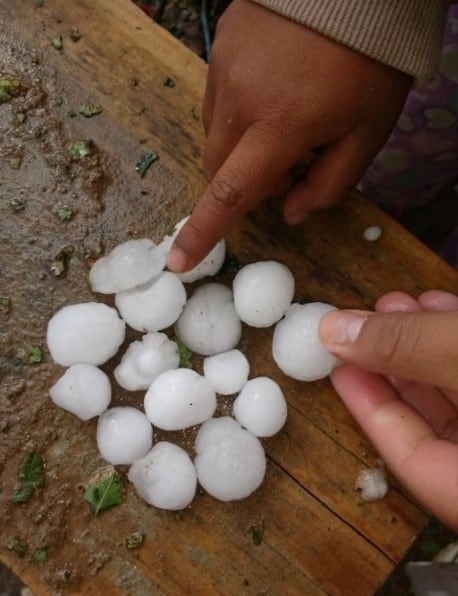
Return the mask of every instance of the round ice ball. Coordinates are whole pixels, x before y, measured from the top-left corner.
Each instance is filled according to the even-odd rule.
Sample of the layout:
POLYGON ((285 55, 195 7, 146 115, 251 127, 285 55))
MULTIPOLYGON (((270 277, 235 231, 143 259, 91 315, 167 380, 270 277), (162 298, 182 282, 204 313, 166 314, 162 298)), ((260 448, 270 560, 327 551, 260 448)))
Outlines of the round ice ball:
POLYGON ((250 380, 244 385, 240 393, 234 402, 233 407, 233 414, 240 425, 258 437, 269 437, 275 434, 282 428, 286 421, 287 413, 287 404, 282 391, 277 383, 268 377, 258 377, 250 380))
POLYGON ((129 326, 139 331, 160 331, 174 324, 181 313, 186 302, 186 291, 183 284, 177 276, 170 272, 163 272, 158 278, 136 288, 122 292, 117 293, 115 297, 115 303, 122 317, 129 326))
POLYGON ((49 321, 47 332, 47 344, 54 361, 64 366, 69 366, 79 363, 87 363, 97 365, 102 364, 116 354, 125 337, 125 323, 120 319, 116 310, 102 303, 90 302, 66 306, 59 310, 49 321))
POLYGON ((233 289, 235 309, 241 320, 252 327, 268 327, 281 319, 290 305, 294 295, 295 283, 291 271, 284 265, 278 262, 270 260, 253 263, 245 266, 236 275, 233 282, 233 289))
POLYGON ((131 464, 145 456, 152 446, 153 438, 153 429, 149 420, 140 410, 132 407, 119 406, 106 410, 99 418, 97 430, 97 443, 101 456, 112 464, 131 464))
POLYGON ((188 301, 176 324, 176 330, 179 337, 190 350, 201 355, 212 355, 232 349, 239 343, 241 335, 241 322, 235 310, 231 290, 222 284, 218 283, 209 283, 199 287, 188 301))
POLYGON ((145 283, 158 276, 165 266, 166 258, 162 250, 149 239, 143 238, 127 241, 117 246, 107 255, 97 260, 92 267, 89 274, 89 279, 93 292, 108 294, 130 289, 145 283))
POLYGON ((238 392, 247 380, 249 375, 249 364, 247 359, 243 353, 236 349, 228 351, 205 358, 203 364, 204 375, 208 380, 216 392, 221 395, 230 395, 238 392))
POLYGON ((195 463, 199 483, 209 494, 221 501, 231 501, 245 498, 257 489, 263 481, 266 468, 266 460, 264 450, 258 438, 240 426, 232 417, 221 417, 209 420, 203 424, 198 433, 195 443, 196 456, 195 463))
POLYGON ((275 329, 272 348, 274 360, 283 372, 294 379, 305 381, 312 381, 326 377, 337 363, 338 359, 325 350, 319 338, 319 323, 324 314, 337 309, 333 306, 325 303, 316 302, 305 304, 293 304, 287 312, 285 318, 277 324, 275 329))
POLYGON ((128 472, 128 478, 134 485, 138 495, 149 504, 165 510, 179 510, 189 506, 195 494, 197 482, 196 471, 192 461, 187 453, 179 446, 166 441, 160 441, 144 457, 133 463, 128 472))
POLYGON ((128 390, 133 391, 148 389, 156 377, 167 370, 178 368, 180 359, 177 343, 171 340, 163 333, 153 332, 143 336, 141 341, 135 341, 130 344, 121 361, 114 371, 114 375, 119 385, 128 390))
POLYGON ((90 364, 75 364, 69 368, 59 380, 50 388, 49 393, 52 400, 56 405, 74 414, 83 420, 88 420, 101 414, 108 406, 111 400, 111 386, 108 376, 101 370, 95 366, 90 364))
POLYGON ((213 414, 216 408, 216 395, 207 379, 191 369, 180 368, 175 370, 169 370, 156 377, 146 394, 144 404, 146 414, 152 424, 164 430, 181 430, 201 423, 209 419, 213 414))

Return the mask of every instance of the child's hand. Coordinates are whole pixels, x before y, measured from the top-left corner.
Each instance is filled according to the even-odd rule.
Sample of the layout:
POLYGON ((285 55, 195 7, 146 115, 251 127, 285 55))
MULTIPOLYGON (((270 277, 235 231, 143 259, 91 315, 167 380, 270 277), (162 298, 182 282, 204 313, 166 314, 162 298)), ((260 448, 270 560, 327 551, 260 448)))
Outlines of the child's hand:
POLYGON ((411 81, 409 76, 375 61, 247 0, 235 0, 221 18, 212 51, 203 110, 203 117, 207 138, 204 157, 204 168, 209 184, 190 219, 178 236, 168 260, 170 270, 179 271, 191 268, 228 232, 245 213, 267 197, 288 191, 284 209, 284 217, 290 224, 299 223, 308 211, 329 206, 341 200, 356 183, 391 131, 401 109, 411 81), (303 161, 311 149, 318 147, 325 148, 302 180, 295 184, 290 171, 303 161))
MULTIPOLYGON (((388 294, 377 301, 376 310, 381 314, 363 313, 367 317, 356 340, 351 343, 336 343, 331 337, 337 335, 343 338, 345 327, 341 311, 330 313, 323 320, 319 330, 325 345, 346 362, 331 373, 334 387, 392 472, 411 493, 435 515, 454 530, 458 529, 458 296, 444 292, 432 291, 424 294, 417 300, 399 292, 388 294)), ((356 318, 351 325, 350 336, 356 331, 358 324, 356 318)))

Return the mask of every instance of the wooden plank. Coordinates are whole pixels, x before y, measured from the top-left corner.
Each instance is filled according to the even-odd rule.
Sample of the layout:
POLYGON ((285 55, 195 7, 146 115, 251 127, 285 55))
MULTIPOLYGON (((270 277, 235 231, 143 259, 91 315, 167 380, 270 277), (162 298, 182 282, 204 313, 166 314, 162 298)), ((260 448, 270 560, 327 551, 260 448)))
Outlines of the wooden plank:
MULTIPOLYGON (((272 330, 245 330, 241 344, 252 365, 252 375, 268 374, 282 384, 289 403, 289 420, 283 432, 265 442, 270 464, 262 489, 241 503, 219 503, 200 492, 188 510, 175 515, 145 506, 128 486, 126 502, 94 519, 83 500, 80 487, 103 463, 95 448, 95 420, 85 424, 52 406, 46 392, 62 371, 51 362, 45 347, 46 322, 64 304, 94 299, 87 286, 87 266, 75 255, 96 250, 100 243, 108 250, 128 238, 147 236, 157 240, 193 206, 205 184, 200 170, 203 138, 199 116, 204 87, 205 65, 164 31, 153 24, 127 0, 82 0, 70 4, 47 0, 41 9, 34 8, 33 2, 0 3, 1 71, 19 76, 29 87, 28 94, 0 106, 0 245, 2 249, 0 295, 12 298, 12 311, 2 317, 0 330, 1 504, 6 522, 0 530, 2 545, 17 536, 29 549, 23 559, 3 548, 0 557, 26 580, 37 596, 61 589, 67 593, 159 594, 191 593, 202 594, 355 594, 372 594, 399 560, 428 518, 392 480, 392 488, 384 502, 361 506, 352 486, 359 470, 377 457, 326 381, 306 384, 287 379, 273 364, 270 350, 272 330), (10 502, 22 456, 35 447, 46 461, 46 485, 23 507, 10 502), (76 249, 66 276, 58 278, 49 270, 54 258, 67 245, 76 249), (76 139, 92 139, 95 153, 88 161, 74 160, 67 148, 76 139), (146 151, 158 151, 160 158, 142 179, 135 172, 136 159, 146 151), (101 103, 104 112, 91 119, 68 115, 85 103, 101 103), (124 539, 135 530, 147 534, 143 548, 132 552, 125 550, 124 539), (32 367, 26 360, 31 345, 42 346, 44 362, 32 367), (76 213, 70 222, 60 222, 53 212, 65 204, 76 213), (30 562, 35 548, 49 547, 49 559, 41 565, 30 562), (263 543, 254 546, 251 529, 264 523, 263 543), (51 48, 50 37, 63 35, 63 51, 51 48), (24 202, 24 210, 14 214, 9 206, 13 198, 24 202), (69 36, 76 26, 82 38, 74 43, 69 36), (163 87, 167 76, 176 80, 175 88, 163 87)), ((396 224, 361 197, 357 195, 330 212, 315 215, 295 230, 282 224, 278 205, 268 204, 249 216, 227 239, 231 250, 242 263, 273 257, 290 266, 297 281, 296 299, 326 300, 342 307, 370 307, 381 293, 394 288, 417 293, 431 286, 458 291, 457 274, 396 224), (372 223, 383 227, 382 239, 372 245, 363 240, 362 231, 372 223)), ((114 386, 113 404, 141 405, 142 394, 127 394, 114 386)), ((174 438, 192 452, 193 432, 177 433, 174 438)), ((221 400, 220 413, 229 411, 229 400, 221 400)), ((118 356, 104 368, 110 373, 119 360, 118 356)))

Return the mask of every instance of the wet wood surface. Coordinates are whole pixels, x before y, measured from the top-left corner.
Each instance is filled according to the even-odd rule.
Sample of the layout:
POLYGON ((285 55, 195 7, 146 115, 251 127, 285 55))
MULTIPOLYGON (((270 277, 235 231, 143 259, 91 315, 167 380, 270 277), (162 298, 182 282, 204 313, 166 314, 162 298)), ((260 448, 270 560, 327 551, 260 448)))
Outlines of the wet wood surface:
MULTIPOLYGON (((145 505, 126 482, 125 501, 119 506, 94 517, 83 499, 82 487, 103 464, 95 444, 96 421, 82 422, 53 406, 46 393, 63 371, 51 361, 45 342, 47 320, 65 304, 94 300, 86 281, 91 260, 129 238, 148 236, 157 241, 192 208, 204 187, 201 165, 203 137, 200 113, 206 75, 206 65, 126 0, 82 0, 70 3, 48 0, 39 8, 32 0, 14 2, 0 1, 0 72, 22 82, 17 97, 0 104, 0 296, 3 302, 0 317, 0 447, 2 524, 0 558, 28 584, 36 596, 58 593, 117 594, 296 594, 371 595, 381 585, 429 518, 390 477, 390 489, 384 501, 362 505, 353 484, 360 470, 377 464, 377 456, 339 401, 328 381, 300 383, 287 378, 275 367, 271 355, 272 330, 244 329, 241 345, 251 364, 251 376, 268 375, 280 382, 290 407, 286 428, 264 443, 268 457, 267 476, 261 488, 244 502, 222 504, 200 491, 190 507, 181 513, 164 512, 145 505), (23 506, 11 502, 21 461, 33 449, 45 460, 45 484, 23 506), (149 151, 160 155, 142 179, 134 169, 138 158, 149 151), (146 540, 139 550, 126 550, 125 539, 134 532, 143 532, 146 540), (80 159, 68 150, 79 140, 90 141, 91 155, 80 159), (81 105, 100 105, 103 112, 88 119, 78 113, 81 105), (32 345, 42 348, 43 362, 31 364, 28 358, 32 345), (63 222, 55 213, 64 206, 72 211, 72 218, 63 222), (70 256, 65 273, 56 275, 63 254, 70 256), (46 561, 34 562, 36 549, 47 549, 46 561), (50 40, 62 35, 62 49, 55 49, 50 40), (263 529, 261 544, 255 544, 253 533, 263 529), (17 553, 19 542, 26 552, 17 553)), ((228 239, 229 249, 242 264, 272 257, 291 268, 296 280, 296 300, 321 300, 341 307, 372 307, 379 294, 397 288, 416 294, 431 287, 458 291, 457 274, 393 221, 356 193, 337 209, 311 217, 304 225, 292 230, 282 223, 278 205, 270 203, 252 213, 228 239), (376 243, 367 243, 362 234, 368 225, 379 225, 384 232, 376 243)), ((114 385, 113 404, 142 405, 142 395, 125 393, 114 385)), ((192 431, 171 437, 192 452, 192 431)), ((220 403, 219 413, 230 412, 230 399, 220 403)), ((117 355, 105 368, 109 373, 120 360, 117 355)))

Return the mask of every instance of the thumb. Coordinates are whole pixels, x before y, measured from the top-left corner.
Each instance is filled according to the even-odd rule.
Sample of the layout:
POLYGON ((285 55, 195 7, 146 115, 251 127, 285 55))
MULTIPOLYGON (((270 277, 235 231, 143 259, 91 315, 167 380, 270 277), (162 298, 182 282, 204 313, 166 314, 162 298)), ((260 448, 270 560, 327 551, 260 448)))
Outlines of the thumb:
POLYGON ((373 313, 358 311, 342 310, 332 312, 323 317, 319 327, 320 337, 327 350, 345 362, 353 363, 364 369, 390 376, 396 376, 433 385, 445 389, 458 390, 458 312, 425 312, 373 313))

